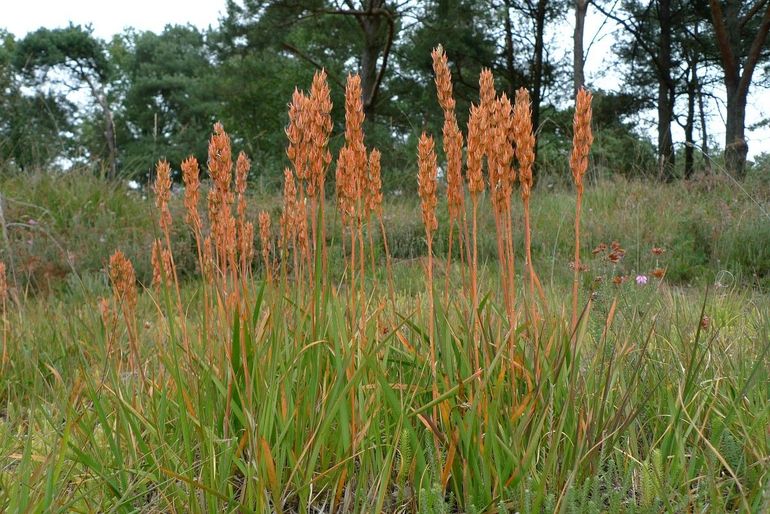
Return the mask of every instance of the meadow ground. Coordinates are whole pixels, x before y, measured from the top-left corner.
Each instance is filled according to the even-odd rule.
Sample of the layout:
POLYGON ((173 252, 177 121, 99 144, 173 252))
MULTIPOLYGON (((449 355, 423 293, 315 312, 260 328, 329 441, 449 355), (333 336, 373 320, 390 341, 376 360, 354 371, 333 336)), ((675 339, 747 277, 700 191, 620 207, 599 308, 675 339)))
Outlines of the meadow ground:
MULTIPOLYGON (((713 178, 685 184, 603 181, 585 185, 582 246, 586 270, 580 274, 580 324, 572 331, 571 306, 574 194, 565 182, 544 176, 532 196, 533 263, 543 286, 543 295, 530 295, 522 253, 521 212, 514 205, 515 299, 511 318, 503 291, 494 220, 485 201, 480 205, 478 306, 474 309, 468 290, 469 268, 455 239, 450 266, 446 266, 449 236, 442 207, 433 243, 433 303, 426 292, 426 237, 419 203, 408 194, 387 197, 383 209, 390 261, 377 225, 360 259, 350 266, 351 250, 332 204, 327 210, 327 263, 286 259, 274 266, 268 283, 257 236, 254 263, 229 276, 206 268, 192 230, 184 224, 183 199, 171 195, 169 242, 175 264, 153 287, 152 241, 164 238, 150 197, 77 174, 2 177, 5 213, 15 274, 2 314, 2 370, 0 374, 0 510, 7 512, 608 512, 768 512, 770 506, 770 234, 768 185, 753 177, 741 186, 713 178), (116 248, 126 252, 140 285, 134 304, 127 270, 109 257, 116 248), (625 253, 610 258, 615 240, 625 253)), ((244 205, 251 220, 263 209, 278 217, 281 198, 255 192, 244 205)), ((270 248, 278 254, 278 229, 272 228, 270 248)))

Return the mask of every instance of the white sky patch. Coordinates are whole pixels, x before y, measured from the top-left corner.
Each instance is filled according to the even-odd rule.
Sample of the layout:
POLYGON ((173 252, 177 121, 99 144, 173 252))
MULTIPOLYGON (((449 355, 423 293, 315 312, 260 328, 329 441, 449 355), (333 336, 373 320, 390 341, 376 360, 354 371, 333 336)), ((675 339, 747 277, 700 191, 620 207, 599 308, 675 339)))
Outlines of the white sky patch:
POLYGON ((166 24, 191 24, 203 29, 217 26, 225 11, 225 0, 190 1, 186 0, 132 0, 126 1, 104 0, 25 0, 13 3, 9 0, 3 0, 1 27, 20 37, 41 27, 54 28, 66 27, 70 22, 82 25, 92 24, 96 36, 104 39, 108 39, 130 27, 140 30, 162 31, 166 24))

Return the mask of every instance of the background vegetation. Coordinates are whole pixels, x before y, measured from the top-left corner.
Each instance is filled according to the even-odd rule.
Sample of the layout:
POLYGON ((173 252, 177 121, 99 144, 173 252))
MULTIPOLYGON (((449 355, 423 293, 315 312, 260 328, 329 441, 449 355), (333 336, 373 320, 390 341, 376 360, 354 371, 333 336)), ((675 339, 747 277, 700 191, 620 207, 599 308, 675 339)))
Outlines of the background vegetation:
MULTIPOLYGON (((194 27, 169 25, 160 34, 130 29, 105 41, 94 36, 90 27, 44 28, 20 37, 0 31, 0 159, 4 172, 86 164, 95 171, 146 182, 156 161, 165 157, 175 166, 191 152, 204 159, 206 135, 215 121, 222 121, 237 145, 254 159, 257 177, 267 185, 279 186, 285 146, 286 105, 295 85, 308 84, 314 70, 323 66, 331 77, 334 104, 340 106, 346 73, 361 73, 369 142, 382 150, 385 187, 391 190, 404 182, 402 174, 413 167, 415 142, 421 131, 440 132, 440 109, 430 86, 433 78, 429 55, 436 43, 445 45, 453 78, 460 127, 465 128, 469 104, 478 96, 477 76, 482 66, 493 70, 499 89, 511 94, 522 85, 530 91, 533 102, 533 121, 539 136, 537 170, 563 169, 571 127, 570 101, 576 89, 585 83, 584 62, 592 42, 582 40, 586 12, 619 27, 612 53, 603 60, 622 74, 619 88, 602 87, 603 80, 587 85, 595 93, 594 130, 601 135, 593 156, 595 169, 605 174, 644 175, 669 180, 711 170, 711 159, 727 148, 726 169, 739 178, 752 168, 746 162, 745 113, 748 92, 766 89, 770 51, 765 43, 770 23, 767 1, 686 2, 675 0, 592 1, 538 0, 435 0, 424 2, 313 0, 230 1, 219 24, 205 31, 194 27), (566 57, 564 30, 574 30, 573 62, 566 57), (684 139, 672 139, 673 124, 683 127, 684 139), (726 140, 717 142, 710 134, 725 128, 726 140), (657 118, 651 132, 645 121, 652 110, 657 118)), ((334 110, 335 134, 341 134, 342 110, 334 110)), ((342 145, 338 135, 331 144, 335 150, 342 145)))
MULTIPOLYGON (((713 282, 717 277, 727 285, 739 285, 766 292, 770 286, 770 225, 767 212, 770 207, 770 183, 758 178, 748 178, 742 191, 733 182, 717 178, 693 183, 662 184, 652 187, 646 182, 618 177, 610 181, 602 180, 587 187, 585 201, 590 216, 585 220, 583 250, 587 255, 601 242, 621 241, 628 255, 620 271, 647 273, 654 267, 648 250, 655 245, 666 248, 667 282, 683 286, 702 286, 713 282)), ((17 280, 22 291, 29 294, 60 292, 62 287, 78 289, 78 276, 87 275, 106 284, 105 265, 113 248, 119 247, 134 261, 139 282, 149 284, 152 274, 150 263, 151 246, 158 233, 153 220, 146 215, 154 200, 144 192, 127 190, 123 185, 104 181, 85 171, 63 174, 42 173, 0 177, 0 189, 4 193, 9 242, 17 280)), ((544 176, 532 206, 533 225, 537 236, 532 255, 539 267, 563 279, 568 276, 573 247, 571 228, 575 196, 563 178, 544 176)), ((385 219, 392 257, 418 268, 417 259, 427 252, 419 205, 414 198, 385 195, 385 219)), ((180 277, 195 275, 198 258, 191 234, 178 225, 172 233, 180 277)), ((497 260, 494 222, 489 210, 482 205, 479 241, 480 260, 491 263, 497 260)), ((255 220, 257 211, 267 209, 277 220, 281 209, 280 198, 268 190, 251 194, 248 216, 255 220)), ((435 251, 442 256, 447 250, 448 228, 445 210, 439 210, 439 229, 434 238, 435 251)), ((171 205, 175 213, 181 212, 180 186, 175 186, 171 205)), ((514 209, 515 226, 523 226, 520 208, 514 209)), ((339 229, 340 219, 330 218, 330 234, 339 229)), ((515 234, 516 251, 523 252, 522 234, 515 234)), ((339 238, 331 241, 333 251, 341 252, 339 238)), ((381 258, 385 256, 379 235, 375 234, 381 258)))

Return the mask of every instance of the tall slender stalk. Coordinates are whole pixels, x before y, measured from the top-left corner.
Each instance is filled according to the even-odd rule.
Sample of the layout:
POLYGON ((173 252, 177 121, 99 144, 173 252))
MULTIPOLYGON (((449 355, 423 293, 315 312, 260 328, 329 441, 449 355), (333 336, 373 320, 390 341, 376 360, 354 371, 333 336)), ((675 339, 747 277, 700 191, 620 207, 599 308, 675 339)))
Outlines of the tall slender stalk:
MULTIPOLYGON (((461 216, 464 211, 464 193, 462 181, 462 155, 463 137, 458 125, 455 113, 455 103, 452 84, 451 73, 449 69, 447 57, 441 45, 439 45, 432 51, 432 59, 438 98, 444 114, 443 135, 443 147, 447 162, 447 204, 449 215, 449 236, 445 280, 445 304, 448 305, 454 228, 459 222, 461 216)), ((462 233, 458 231, 458 240, 462 240, 462 233)))
POLYGON ((114 297, 116 303, 122 311, 127 330, 131 355, 130 362, 132 373, 136 373, 137 367, 141 379, 144 384, 145 377, 140 355, 135 313, 138 297, 136 286, 136 278, 134 268, 131 262, 119 249, 111 256, 109 264, 109 274, 113 289, 114 297))
POLYGON ((524 214, 525 250, 531 311, 531 321, 535 323, 535 294, 536 288, 540 296, 541 301, 545 304, 545 297, 539 284, 532 260, 531 245, 531 232, 530 201, 533 178, 532 169, 535 157, 535 139, 533 131, 531 116, 531 103, 528 91, 521 87, 516 93, 516 99, 514 107, 514 115, 513 128, 515 144, 515 153, 519 168, 519 177, 524 214))
POLYGON ((483 146, 482 139, 482 110, 478 107, 472 105, 468 125, 467 152, 467 172, 468 186, 471 197, 472 213, 472 231, 470 245, 472 249, 471 262, 471 311, 470 321, 473 327, 472 360, 474 369, 480 367, 478 335, 479 327, 478 310, 479 306, 478 295, 478 250, 477 246, 478 234, 478 223, 477 219, 479 196, 484 190, 484 183, 482 171, 483 146))
POLYGON ((268 284, 272 284, 272 277, 271 244, 272 240, 271 229, 271 219, 269 213, 266 211, 261 211, 258 216, 259 224, 259 233, 261 250, 261 254, 265 271, 265 276, 268 284))
MULTIPOLYGON (((438 226, 436 215, 437 197, 437 167, 434 140, 423 132, 418 143, 418 192, 421 200, 422 214, 428 248, 426 282, 428 301, 428 335, 430 351, 430 364, 432 380, 432 393, 434 402, 438 397, 438 386, 435 323, 435 318, 433 272, 433 234, 438 226)), ((438 438, 434 434, 434 443, 438 450, 438 438)), ((433 418, 437 420, 437 411, 435 406, 433 412, 433 418)))
MULTIPOLYGON (((159 224, 164 238, 165 248, 157 248, 163 262, 165 270, 163 274, 163 280, 167 285, 173 287, 178 315, 180 319, 184 319, 184 308, 182 304, 181 295, 171 244, 170 234, 172 219, 168 204, 170 196, 171 184, 171 171, 169 163, 162 159, 156 166, 156 180, 154 186, 154 191, 156 195, 156 205, 159 211, 159 224)), ((187 360, 188 366, 192 366, 193 358, 190 347, 186 324, 181 324, 182 342, 187 360)))
POLYGON ((573 147, 570 160, 570 164, 577 192, 575 219, 575 249, 573 265, 574 270, 572 294, 572 319, 571 323, 572 331, 576 330, 578 313, 579 279, 581 270, 580 255, 580 222, 583 192, 583 178, 588 168, 588 156, 593 139, 591 127, 591 104, 592 96, 584 87, 577 92, 575 112, 573 123, 573 147))
POLYGON ((383 246, 385 253, 386 267, 388 286, 392 309, 394 314, 396 306, 395 299, 395 288, 392 267, 392 259, 390 253, 387 235, 384 224, 383 216, 381 212, 378 215, 378 219, 380 227, 383 246))
POLYGON ((6 270, 6 266, 4 262, 0 261, 0 313, 3 317, 0 317, 0 330, 2 333, 2 349, 0 352, 0 374, 4 371, 6 363, 8 359, 7 344, 7 334, 8 326, 6 315, 8 292, 8 288, 6 270))
POLYGON ((487 153, 492 201, 497 223, 499 246, 499 256, 505 301, 511 336, 516 325, 515 300, 515 258, 513 244, 513 227, 511 215, 511 195, 516 176, 511 163, 513 156, 512 105, 504 92, 496 101, 490 103, 487 109, 490 145, 488 146, 487 153))
POLYGON ((433 268, 432 251, 433 235, 438 225, 436 216, 437 196, 437 170, 436 157, 433 138, 423 133, 419 141, 418 152, 418 191, 421 199, 422 213, 428 247, 427 284, 427 289, 429 304, 429 335, 431 351, 431 370, 435 381, 436 375, 436 365, 433 298, 433 268))

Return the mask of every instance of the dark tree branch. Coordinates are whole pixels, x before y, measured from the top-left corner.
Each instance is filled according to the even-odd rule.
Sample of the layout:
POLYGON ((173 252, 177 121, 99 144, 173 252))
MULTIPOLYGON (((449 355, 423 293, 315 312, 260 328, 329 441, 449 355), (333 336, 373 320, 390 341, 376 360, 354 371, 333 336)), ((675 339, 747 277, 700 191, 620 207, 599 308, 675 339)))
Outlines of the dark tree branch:
POLYGON ((395 36, 395 22, 392 15, 388 10, 383 10, 386 13, 385 18, 388 24, 388 35, 383 53, 381 65, 373 88, 372 95, 368 102, 369 106, 374 105, 377 96, 387 68, 387 65, 390 52, 395 36))
POLYGON ((644 36, 635 25, 634 25, 627 19, 622 18, 605 9, 598 3, 594 3, 594 7, 606 17, 618 23, 633 36, 635 41, 650 58, 653 62, 657 73, 660 73, 660 68, 661 66, 656 52, 654 48, 647 44, 644 36))
POLYGON ((710 4, 712 16, 713 25, 715 29, 719 51, 722 57, 725 71, 725 79, 737 85, 739 81, 738 68, 736 61, 736 57, 733 53, 729 42, 729 38, 723 17, 721 6, 719 0, 710 0, 710 4))
POLYGON ((770 31, 770 5, 768 5, 763 17, 760 27, 753 41, 742 72, 740 79, 739 89, 742 94, 747 94, 754 70, 758 61, 769 31, 770 31))
POLYGON ((761 10, 764 5, 769 0, 758 0, 743 17, 739 20, 739 25, 742 30, 749 21, 761 10))
POLYGON ((284 41, 281 45, 287 51, 313 65, 316 69, 320 70, 324 69, 327 73, 328 77, 337 85, 344 89, 345 85, 336 75, 330 73, 329 69, 324 67, 322 64, 315 60, 310 56, 303 52, 295 46, 284 41))

